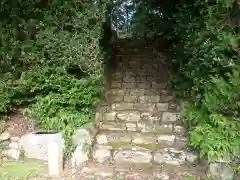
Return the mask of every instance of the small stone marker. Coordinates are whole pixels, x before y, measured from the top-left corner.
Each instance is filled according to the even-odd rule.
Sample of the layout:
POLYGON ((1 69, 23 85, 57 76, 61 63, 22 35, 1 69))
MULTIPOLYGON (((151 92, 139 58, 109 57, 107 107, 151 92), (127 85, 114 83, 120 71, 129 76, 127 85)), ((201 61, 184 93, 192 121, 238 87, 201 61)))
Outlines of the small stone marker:
POLYGON ((48 145, 48 165, 49 175, 53 176, 62 174, 63 169, 63 148, 61 144, 56 142, 50 142, 48 145))

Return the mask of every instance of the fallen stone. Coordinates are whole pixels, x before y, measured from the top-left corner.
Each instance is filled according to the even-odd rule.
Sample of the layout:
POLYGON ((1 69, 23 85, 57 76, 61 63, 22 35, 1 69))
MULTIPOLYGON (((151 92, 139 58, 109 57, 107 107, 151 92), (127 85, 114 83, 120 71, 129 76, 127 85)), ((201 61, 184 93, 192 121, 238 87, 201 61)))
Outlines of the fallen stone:
POLYGON ((96 136, 96 140, 98 144, 107 144, 108 143, 108 139, 106 134, 99 134, 96 136))
POLYGON ((234 172, 230 166, 229 164, 225 163, 213 163, 209 165, 208 175, 214 178, 215 178, 223 180, 232 180, 234 176, 234 172))
POLYGON ((16 149, 9 149, 7 152, 7 156, 16 160, 18 160, 20 158, 20 154, 21 154, 20 150, 16 149))
POLYGON ((169 180, 170 177, 169 176, 166 172, 154 172, 154 177, 158 178, 160 180, 169 180))
POLYGON ((91 135, 89 131, 85 129, 78 129, 75 131, 75 135, 74 133, 72 140, 73 138, 73 144, 77 146, 77 145, 87 143, 87 144, 91 144, 91 135))
POLYGON ((9 140, 11 136, 9 132, 6 131, 4 132, 0 135, 0 142, 4 141, 9 140))
POLYGON ((20 139, 20 137, 11 137, 10 140, 12 142, 18 142, 20 139))
POLYGON ((81 166, 85 164, 88 160, 88 153, 90 153, 86 151, 84 146, 86 145, 83 144, 79 144, 75 150, 72 157, 72 166, 81 166))
POLYGON ((191 163, 193 163, 197 161, 198 159, 198 155, 193 153, 188 152, 187 154, 186 152, 186 160, 191 163))
POLYGON ((12 142, 9 144, 9 148, 14 149, 19 149, 19 144, 16 142, 12 142))
POLYGON ((139 151, 125 150, 121 150, 123 151, 118 151, 114 152, 114 159, 116 163, 150 163, 151 159, 152 159, 152 155, 151 155, 150 151, 139 151))
POLYGON ((111 151, 107 148, 104 146, 96 145, 94 148, 93 154, 93 158, 96 162, 101 163, 105 162, 106 161, 111 161, 111 151))

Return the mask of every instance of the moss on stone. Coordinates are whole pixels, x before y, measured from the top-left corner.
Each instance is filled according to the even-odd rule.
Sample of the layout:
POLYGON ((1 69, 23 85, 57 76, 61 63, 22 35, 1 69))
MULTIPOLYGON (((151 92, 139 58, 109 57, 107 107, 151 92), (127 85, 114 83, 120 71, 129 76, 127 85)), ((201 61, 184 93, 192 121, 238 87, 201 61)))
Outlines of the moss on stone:
POLYGON ((130 142, 122 141, 118 141, 116 142, 111 142, 106 144, 105 146, 110 146, 114 149, 124 148, 131 147, 135 147, 144 148, 150 150, 152 150, 160 148, 160 144, 155 143, 143 144, 137 144, 130 142))
POLYGON ((123 147, 127 147, 131 145, 131 143, 124 141, 118 141, 114 142, 110 142, 104 145, 106 146, 110 146, 115 149, 118 149, 123 147))
POLYGON ((149 134, 160 135, 167 134, 171 134, 173 133, 167 130, 154 130, 150 132, 144 132, 144 134, 149 134))

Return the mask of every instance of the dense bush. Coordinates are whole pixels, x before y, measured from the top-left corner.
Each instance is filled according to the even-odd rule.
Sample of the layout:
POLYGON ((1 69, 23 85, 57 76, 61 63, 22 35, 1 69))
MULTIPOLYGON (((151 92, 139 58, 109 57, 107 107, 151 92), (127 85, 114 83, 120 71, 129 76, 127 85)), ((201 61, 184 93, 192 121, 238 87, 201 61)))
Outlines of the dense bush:
MULTIPOLYGON (((141 7, 145 7, 148 15, 144 17, 141 13, 140 20, 143 16, 147 23, 143 26, 147 26, 149 31, 153 33, 154 40, 160 44, 165 44, 161 47, 170 48, 173 53, 173 75, 172 80, 176 94, 181 98, 185 98, 189 102, 184 107, 182 111, 182 118, 189 128, 191 144, 194 147, 200 149, 201 156, 207 156, 210 161, 219 160, 223 160, 227 161, 239 158, 240 154, 240 81, 240 53, 240 29, 239 25, 240 13, 240 6, 239 1, 235 0, 226 1, 224 0, 213 0, 201 1, 202 0, 173 1, 136 0, 141 7)), ((135 25, 141 26, 141 22, 135 25)), ((138 19, 138 15, 134 18, 138 19)))
POLYGON ((102 27, 105 21, 105 5, 98 2, 74 0, 66 1, 62 0, 46 1, 24 0, 3 0, 0 5, 0 58, 1 63, 0 72, 0 112, 2 115, 10 112, 13 107, 20 106, 24 106, 28 108, 30 118, 35 119, 39 128, 63 131, 68 140, 75 128, 81 126, 90 120, 94 114, 94 110, 103 89, 104 76, 103 55, 100 44, 103 34, 102 27))
POLYGON ((177 75, 173 78, 177 92, 181 95, 190 98, 189 103, 184 109, 182 113, 183 118, 190 128, 191 140, 191 144, 195 147, 200 149, 201 155, 207 156, 209 160, 223 160, 228 161, 234 158, 239 158, 240 154, 240 109, 239 105, 240 95, 239 89, 240 85, 239 50, 239 24, 235 21, 240 18, 239 13, 240 8, 236 1, 232 1, 225 5, 226 1, 196 1, 195 3, 191 3, 179 6, 179 11, 174 16, 176 23, 174 30, 175 35, 180 38, 174 49, 175 53, 174 63, 177 75))

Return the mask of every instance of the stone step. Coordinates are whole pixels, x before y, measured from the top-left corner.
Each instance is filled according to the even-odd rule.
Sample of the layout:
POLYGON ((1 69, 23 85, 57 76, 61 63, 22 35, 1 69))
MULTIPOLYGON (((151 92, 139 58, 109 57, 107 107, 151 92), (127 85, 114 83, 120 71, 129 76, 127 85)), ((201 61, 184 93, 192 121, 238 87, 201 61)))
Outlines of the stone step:
POLYGON ((99 124, 99 128, 102 130, 118 131, 141 132, 155 132, 162 131, 166 128, 163 128, 169 126, 174 126, 175 131, 178 131, 178 134, 182 134, 185 132, 183 127, 181 121, 176 118, 176 116, 174 116, 168 112, 159 113, 159 114, 152 116, 151 114, 147 113, 141 113, 139 118, 138 113, 133 111, 129 111, 127 114, 124 110, 124 112, 116 112, 106 113, 103 115, 103 119, 99 124))
MULTIPOLYGON (((160 95, 162 96, 168 94, 168 91, 167 91, 162 88, 161 87, 162 87, 164 86, 162 84, 161 86, 160 88, 160 85, 159 84, 159 88, 153 88, 149 89, 141 88, 130 88, 132 89, 126 88, 127 89, 121 88, 114 88, 108 89, 110 90, 106 92, 106 96, 115 95, 119 95, 124 96, 124 95, 141 96, 156 96, 160 95)), ((169 94, 170 96, 170 93, 169 94)))
POLYGON ((139 164, 133 163, 123 164, 119 163, 119 164, 106 165, 98 164, 91 162, 89 162, 85 167, 81 169, 80 174, 77 178, 83 180, 173 180, 196 179, 205 179, 206 168, 202 166, 189 166, 189 164, 179 166, 175 165, 169 164, 158 165, 150 163, 146 164, 139 164))
MULTIPOLYGON (((164 118, 166 114, 166 118, 168 116, 176 116, 176 118, 171 120, 172 121, 176 121, 179 115, 178 111, 177 113, 178 107, 173 103, 169 104, 167 101, 168 99, 163 100, 159 102, 155 102, 155 103, 149 101, 154 101, 153 97, 149 96, 150 97, 145 98, 147 97, 141 98, 147 101, 143 102, 126 102, 127 101, 112 103, 114 104, 110 104, 111 106, 112 111, 119 111, 126 112, 131 111, 148 112, 151 114, 155 114, 159 112, 171 111, 168 113, 166 112, 164 116, 164 118), (175 108, 176 112, 173 111, 175 108)), ((126 99, 128 97, 125 97, 125 101, 126 99)), ((130 96, 128 99, 130 101, 130 96)), ((116 98, 120 98, 119 96, 116 98)), ((132 97, 134 101, 134 97, 132 97)))
POLYGON ((138 164, 131 164, 111 165, 105 165, 99 164, 101 165, 91 162, 83 168, 82 169, 80 174, 81 174, 78 178, 78 179, 85 180, 147 180, 152 179, 154 180, 157 176, 155 177, 153 176, 155 173, 154 174, 151 168, 153 167, 149 164, 142 164, 144 165, 138 164))
POLYGON ((187 137, 186 139, 184 135, 173 134, 171 131, 173 130, 169 128, 169 132, 165 131, 153 132, 146 133, 130 132, 118 131, 120 132, 100 132, 96 137, 96 142, 101 145, 104 145, 109 148, 113 149, 125 147, 136 147, 145 148, 153 150, 154 149, 158 149, 164 147, 177 146, 183 148, 183 147, 187 147, 188 142, 187 137))
POLYGON ((166 164, 178 166, 188 163, 196 163, 198 160, 198 154, 194 152, 187 149, 179 148, 175 146, 170 147, 154 148, 156 147, 153 148, 149 146, 125 145, 120 146, 122 147, 114 147, 114 148, 109 145, 102 145, 96 144, 93 149, 93 153, 92 157, 93 161, 97 163, 110 164, 120 165, 121 164, 162 164, 166 164))
POLYGON ((137 104, 139 107, 135 109, 133 108, 129 108, 128 106, 128 110, 126 107, 114 106, 115 107, 111 109, 113 110, 108 109, 105 112, 103 108, 103 122, 115 121, 118 122, 140 122, 138 123, 144 122, 155 123, 160 124, 160 122, 167 123, 175 123, 179 121, 180 117, 180 113, 176 112, 170 112, 168 108, 168 104, 160 103, 162 104, 137 104))

